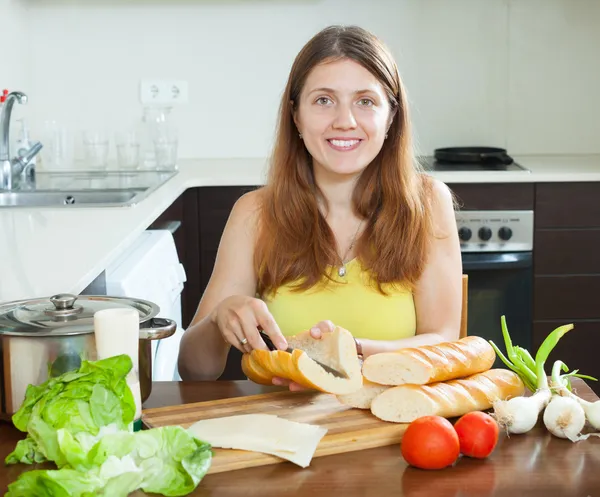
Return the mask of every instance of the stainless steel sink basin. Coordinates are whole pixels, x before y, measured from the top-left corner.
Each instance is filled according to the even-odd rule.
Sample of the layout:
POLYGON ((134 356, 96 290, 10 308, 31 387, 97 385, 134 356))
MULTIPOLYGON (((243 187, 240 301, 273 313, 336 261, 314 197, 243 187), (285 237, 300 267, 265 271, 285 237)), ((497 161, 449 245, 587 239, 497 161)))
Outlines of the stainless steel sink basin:
POLYGON ((132 206, 140 202, 149 195, 176 175, 177 171, 159 171, 115 172, 100 172, 69 171, 65 172, 44 172, 36 173, 35 190, 0 190, 0 208, 38 208, 45 207, 54 208, 58 207, 67 208, 114 207, 132 206))
POLYGON ((25 192, 21 191, 17 192, 0 192, 0 207, 47 207, 70 206, 84 206, 88 207, 114 205, 130 205, 136 202, 145 193, 147 189, 143 189, 110 190, 82 191, 41 191, 25 192))

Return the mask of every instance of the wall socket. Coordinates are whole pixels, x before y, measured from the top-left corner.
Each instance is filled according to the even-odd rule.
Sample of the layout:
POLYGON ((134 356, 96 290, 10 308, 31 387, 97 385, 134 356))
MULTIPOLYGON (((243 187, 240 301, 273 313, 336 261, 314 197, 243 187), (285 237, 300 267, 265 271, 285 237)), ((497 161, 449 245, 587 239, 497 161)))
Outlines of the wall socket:
POLYGON ((183 104, 188 102, 188 85, 187 81, 175 80, 151 80, 149 79, 140 81, 140 100, 142 104, 169 104, 167 105, 183 104))

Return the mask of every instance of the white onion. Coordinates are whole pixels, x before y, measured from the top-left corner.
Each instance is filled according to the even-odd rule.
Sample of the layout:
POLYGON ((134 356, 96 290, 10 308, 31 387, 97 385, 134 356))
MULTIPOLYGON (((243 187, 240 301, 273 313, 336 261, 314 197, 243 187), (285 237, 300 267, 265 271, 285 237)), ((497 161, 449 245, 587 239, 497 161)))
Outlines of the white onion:
POLYGON ((581 432, 585 425, 586 417, 582 406, 575 400, 569 397, 563 397, 558 395, 554 395, 544 411, 543 420, 545 425, 550 432, 557 437, 570 440, 574 442, 581 440, 581 432))
POLYGON ((596 430, 600 430, 600 401, 592 402, 587 401, 581 398, 569 391, 565 388, 561 389, 561 394, 578 402, 584 410, 587 420, 592 427, 596 430))
POLYGON ((508 400, 498 400, 493 403, 494 412, 494 416, 500 427, 504 429, 510 434, 520 434, 528 432, 536 425, 540 413, 550 400, 551 394, 549 389, 540 389, 533 395, 529 397, 522 396, 513 398, 508 400))

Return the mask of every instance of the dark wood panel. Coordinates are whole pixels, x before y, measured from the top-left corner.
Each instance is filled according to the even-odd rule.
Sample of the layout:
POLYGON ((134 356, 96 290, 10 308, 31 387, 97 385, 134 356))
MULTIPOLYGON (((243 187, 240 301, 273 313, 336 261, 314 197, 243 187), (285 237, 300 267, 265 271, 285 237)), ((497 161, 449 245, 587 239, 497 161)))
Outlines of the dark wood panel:
POLYGON ((200 194, 199 203, 200 209, 200 213, 208 213, 223 211, 229 212, 235 203, 242 195, 258 188, 256 185, 245 185, 243 186, 225 186, 203 187, 199 188, 200 194))
MULTIPOLYGON (((538 348, 549 333, 558 327, 567 324, 573 323, 576 327, 571 331, 563 336, 547 362, 547 371, 549 375, 554 360, 561 360, 566 363, 570 370, 579 369, 581 373, 600 379, 600 363, 597 356, 600 349, 600 320, 594 321, 560 320, 552 321, 535 321, 533 328, 533 337, 534 351, 538 348)), ((600 382, 589 381, 588 383, 596 394, 600 394, 600 382)))
POLYGON ((182 325, 185 329, 189 324, 195 313, 200 297, 200 275, 198 216, 198 197, 196 189, 188 189, 176 200, 152 224, 148 229, 159 229, 164 228, 165 224, 171 221, 181 222, 180 226, 174 234, 174 239, 179 259, 186 271, 187 279, 182 292, 182 325))
MULTIPOLYGON (((204 292, 211 276, 221 237, 231 211, 236 201, 244 194, 259 187, 256 186, 221 186, 219 187, 205 187, 199 188, 199 200, 198 207, 200 240, 199 244, 200 274, 200 293, 204 292)), ((235 380, 246 379, 241 369, 241 353, 236 349, 232 347, 229 354, 224 372, 218 380, 235 380)))
POLYGON ((600 289, 600 275, 580 275, 576 276, 534 276, 534 320, 561 319, 600 319, 600 307, 599 303, 600 289))
POLYGON ((600 273, 600 229, 588 229, 586 230, 536 230, 534 246, 535 246, 534 269, 536 274, 585 274, 600 273))
POLYGON ((199 243, 199 256, 201 261, 200 268, 201 293, 203 293, 212 273, 214 262, 214 254, 216 255, 222 234, 231 211, 236 201, 244 194, 257 188, 256 186, 223 186, 221 187, 202 187, 198 189, 199 243), (207 258, 205 254, 210 254, 207 258))
POLYGON ((447 185, 457 196, 458 205, 461 210, 486 210, 490 209, 501 210, 530 210, 534 208, 534 193, 535 189, 533 183, 469 183, 455 184, 451 183, 447 185))
POLYGON ((202 290, 204 291, 210 280, 216 259, 217 249, 202 251, 200 255, 200 262, 202 269, 200 277, 200 282, 202 290))
POLYGON ((183 318, 186 328, 189 324, 195 315, 202 293, 200 278, 200 260, 199 255, 200 249, 199 238, 200 234, 198 229, 199 225, 198 212, 198 189, 190 189, 184 193, 184 213, 186 238, 185 264, 187 277, 185 298, 182 305, 183 318))
POLYGON ((600 182, 586 182, 576 183, 570 182, 568 183, 545 183, 536 185, 536 228, 600 227, 600 182))

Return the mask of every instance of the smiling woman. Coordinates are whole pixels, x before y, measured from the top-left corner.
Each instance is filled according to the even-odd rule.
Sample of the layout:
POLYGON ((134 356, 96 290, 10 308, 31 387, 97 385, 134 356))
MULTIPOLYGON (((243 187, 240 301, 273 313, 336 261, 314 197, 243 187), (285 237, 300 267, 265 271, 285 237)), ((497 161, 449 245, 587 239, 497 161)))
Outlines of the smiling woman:
POLYGON ((461 307, 461 260, 451 192, 445 186, 423 173, 414 159, 406 95, 396 65, 388 49, 375 36, 359 27, 332 26, 316 34, 301 50, 293 64, 280 106, 278 126, 268 182, 263 188, 242 197, 234 206, 222 238, 212 276, 190 328, 183 337, 178 365, 183 379, 214 379, 222 373, 231 344, 243 352, 267 348, 258 331, 264 330, 278 349, 287 348, 286 338, 310 329, 315 341, 338 325, 350 331, 356 340, 358 352, 365 356, 379 352, 458 339, 461 307))

